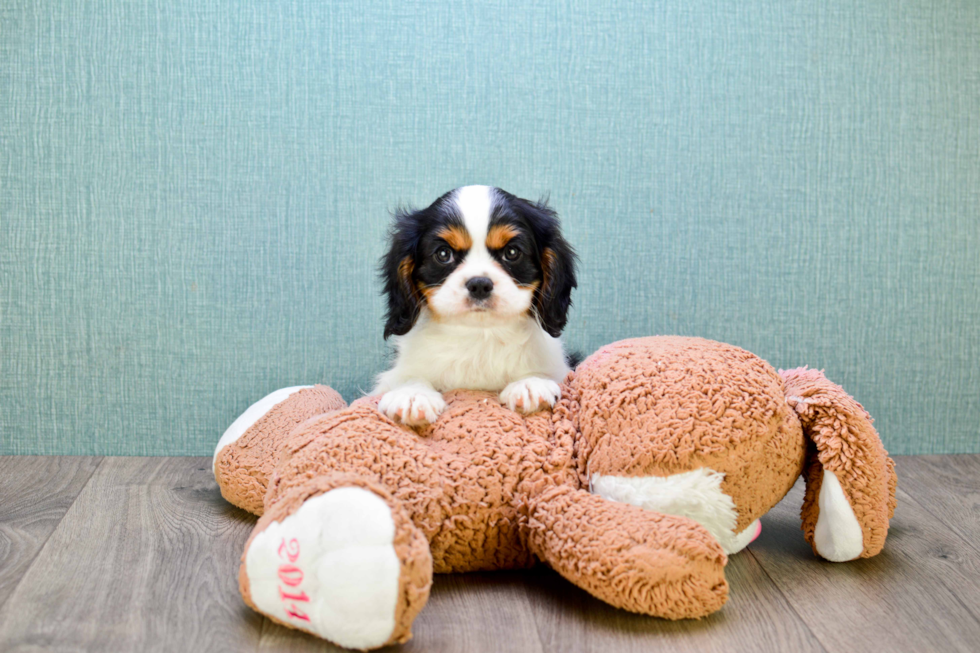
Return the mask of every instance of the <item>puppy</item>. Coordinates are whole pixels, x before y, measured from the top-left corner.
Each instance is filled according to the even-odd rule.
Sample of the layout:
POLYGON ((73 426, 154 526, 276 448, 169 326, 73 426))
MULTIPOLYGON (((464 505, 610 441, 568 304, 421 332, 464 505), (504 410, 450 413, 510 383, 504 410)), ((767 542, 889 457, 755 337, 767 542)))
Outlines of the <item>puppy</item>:
POLYGON ((446 407, 441 392, 460 388, 498 392, 500 401, 512 410, 530 413, 555 403, 560 397, 559 384, 570 370, 559 336, 566 323, 571 292, 576 286, 574 251, 562 236, 557 215, 545 202, 532 202, 488 186, 466 186, 447 193, 423 210, 397 212, 380 270, 387 299, 385 339, 394 335, 397 357, 394 368, 379 375, 373 394, 383 394, 378 408, 391 419, 413 426, 434 422, 446 407))

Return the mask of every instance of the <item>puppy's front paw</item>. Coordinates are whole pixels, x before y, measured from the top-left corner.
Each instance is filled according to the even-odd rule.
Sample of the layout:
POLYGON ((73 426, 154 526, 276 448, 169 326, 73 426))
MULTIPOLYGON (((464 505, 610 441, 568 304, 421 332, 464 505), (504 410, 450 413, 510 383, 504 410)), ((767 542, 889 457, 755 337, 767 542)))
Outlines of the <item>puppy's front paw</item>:
POLYGON ((446 408, 446 404, 441 394, 429 386, 423 384, 413 383, 398 387, 384 394, 381 399, 378 406, 379 410, 390 419, 414 427, 434 423, 438 417, 446 408))
POLYGON ((527 414, 532 413, 547 407, 552 407, 561 396, 560 386, 554 380, 538 377, 529 377, 513 382, 506 386, 499 396, 501 402, 506 405, 512 410, 527 414))

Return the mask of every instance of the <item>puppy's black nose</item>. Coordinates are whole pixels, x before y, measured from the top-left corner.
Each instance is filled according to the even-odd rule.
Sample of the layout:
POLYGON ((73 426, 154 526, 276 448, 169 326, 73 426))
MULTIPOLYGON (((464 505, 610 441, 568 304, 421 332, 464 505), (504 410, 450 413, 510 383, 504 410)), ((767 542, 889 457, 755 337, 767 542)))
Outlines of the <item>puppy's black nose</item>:
POLYGON ((493 288, 493 284, 492 280, 486 277, 475 277, 470 279, 466 283, 466 287, 472 298, 479 300, 485 299, 489 297, 493 288))

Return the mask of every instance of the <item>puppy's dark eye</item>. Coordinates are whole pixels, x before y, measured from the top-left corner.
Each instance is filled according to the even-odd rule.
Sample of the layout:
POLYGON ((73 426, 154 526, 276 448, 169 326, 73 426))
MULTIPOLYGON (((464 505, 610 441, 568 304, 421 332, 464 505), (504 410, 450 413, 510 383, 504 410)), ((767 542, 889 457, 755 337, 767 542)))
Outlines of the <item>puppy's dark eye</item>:
POLYGON ((448 264, 453 261, 453 250, 447 246, 443 246, 436 250, 435 255, 434 255, 437 262, 444 265, 448 264))
POLYGON ((520 258, 522 254, 521 250, 514 246, 506 246, 503 252, 503 258, 508 262, 515 262, 520 258))

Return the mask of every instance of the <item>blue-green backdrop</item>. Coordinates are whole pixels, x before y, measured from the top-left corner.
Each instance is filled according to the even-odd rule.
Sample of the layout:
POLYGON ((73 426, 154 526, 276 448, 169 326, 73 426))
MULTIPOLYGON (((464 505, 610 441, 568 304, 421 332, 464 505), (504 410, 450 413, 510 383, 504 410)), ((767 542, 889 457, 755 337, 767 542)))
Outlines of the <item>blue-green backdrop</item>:
POLYGON ((581 256, 582 278, 566 339, 583 352, 618 338, 647 334, 695 334, 744 346, 783 368, 805 364, 823 369, 867 406, 893 453, 979 452, 980 444, 980 3, 975 0, 552 0, 440 1, 5 0, 0 9, 0 454, 209 454, 224 428, 251 402, 280 386, 323 381, 354 398, 385 365, 379 287, 373 272, 390 210, 402 203, 422 205, 456 185, 486 182, 532 198, 548 192, 581 256))

